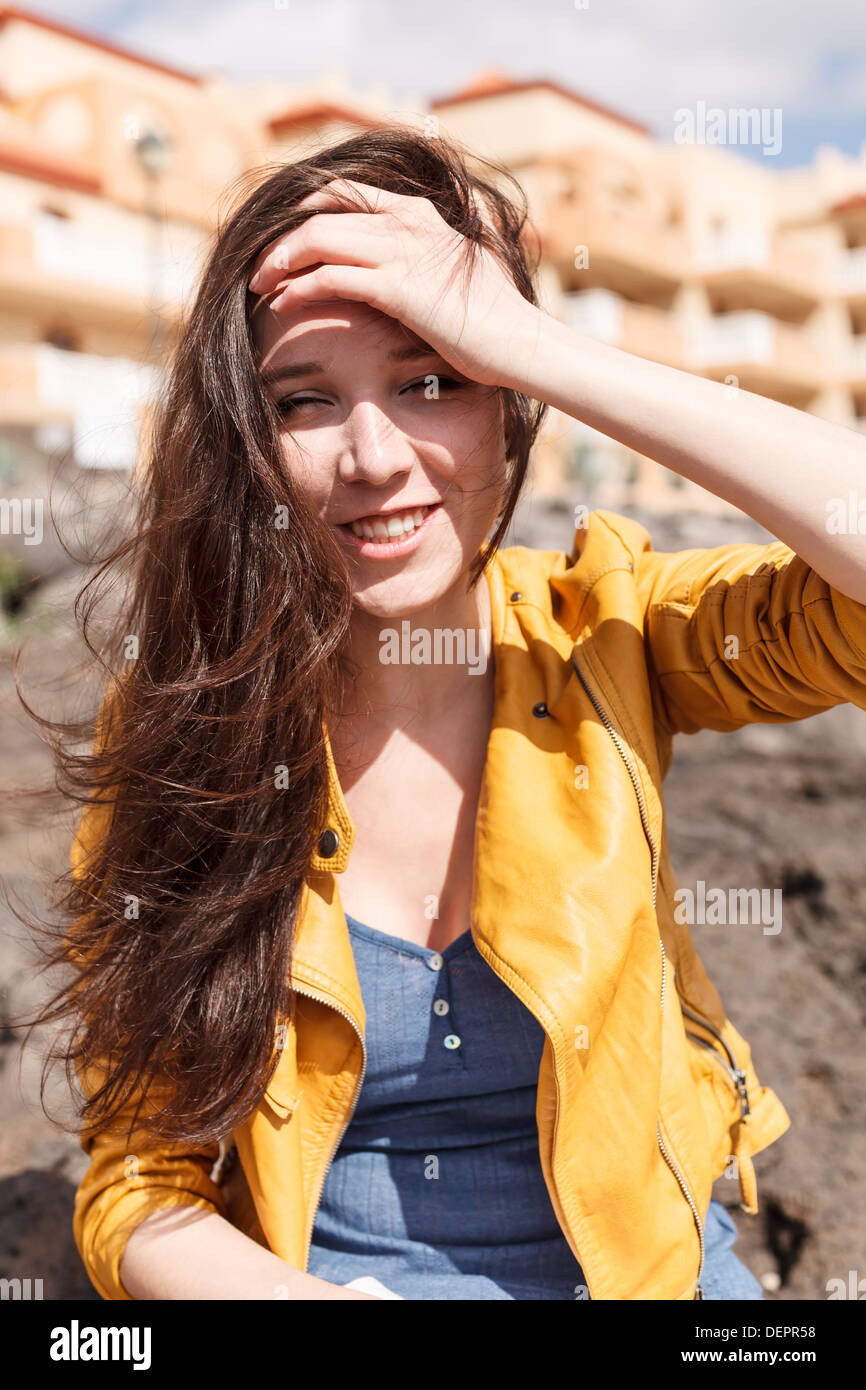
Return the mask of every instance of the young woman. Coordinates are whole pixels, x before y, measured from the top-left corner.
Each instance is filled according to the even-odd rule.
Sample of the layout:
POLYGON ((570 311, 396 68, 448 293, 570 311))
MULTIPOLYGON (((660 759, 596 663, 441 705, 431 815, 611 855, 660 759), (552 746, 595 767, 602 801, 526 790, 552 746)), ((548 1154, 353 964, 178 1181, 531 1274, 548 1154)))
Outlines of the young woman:
POLYGON ((114 672, 92 756, 69 761, 91 796, 74 847, 66 948, 78 968, 59 1007, 77 1020, 70 1052, 85 1093, 81 1140, 92 1161, 76 1195, 75 1238, 93 1284, 105 1299, 241 1298, 626 1299, 760 1298, 760 1287, 731 1251, 736 1228, 711 1187, 726 1172, 746 1211, 758 1209, 752 1160, 789 1126, 700 964, 675 900, 661 795, 674 733, 802 718, 846 700, 866 708, 866 539, 827 529, 828 509, 866 477, 863 437, 778 404, 636 358, 573 332, 539 308, 521 242, 526 209, 445 142, 390 127, 362 134, 261 178, 221 229, 179 344, 142 479, 141 526, 117 553, 133 560, 131 600, 117 626, 114 672), (780 537, 776 543, 657 554, 640 524, 601 510, 579 520, 567 553, 500 548, 547 405, 568 413, 728 499, 780 537))

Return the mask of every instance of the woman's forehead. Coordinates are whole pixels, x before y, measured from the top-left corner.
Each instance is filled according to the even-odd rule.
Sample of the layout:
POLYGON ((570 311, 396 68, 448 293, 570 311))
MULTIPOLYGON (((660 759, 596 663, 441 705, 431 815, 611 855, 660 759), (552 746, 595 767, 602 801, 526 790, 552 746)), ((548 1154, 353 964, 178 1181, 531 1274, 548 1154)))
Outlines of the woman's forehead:
POLYGON ((364 352, 380 352, 384 355, 407 344, 428 347, 424 340, 397 320, 380 312, 364 302, 331 300, 302 305, 288 313, 276 313, 264 304, 257 310, 253 323, 256 346, 263 366, 267 366, 278 353, 287 360, 293 356, 293 345, 303 346, 305 358, 309 347, 315 346, 318 351, 339 352, 343 349, 356 352, 362 342, 364 352))

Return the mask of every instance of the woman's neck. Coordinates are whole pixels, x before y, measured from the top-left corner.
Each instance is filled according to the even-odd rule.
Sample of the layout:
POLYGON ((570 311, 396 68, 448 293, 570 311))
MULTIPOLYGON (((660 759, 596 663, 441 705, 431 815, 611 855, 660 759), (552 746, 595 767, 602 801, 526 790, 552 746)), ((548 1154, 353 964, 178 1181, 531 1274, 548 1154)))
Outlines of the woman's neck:
POLYGON ((493 679, 492 616, 486 572, 472 591, 467 593, 462 583, 455 585, 434 604, 404 617, 383 617, 355 609, 347 655, 350 663, 342 708, 331 733, 360 721, 381 728, 436 724, 476 701, 487 702, 493 679))

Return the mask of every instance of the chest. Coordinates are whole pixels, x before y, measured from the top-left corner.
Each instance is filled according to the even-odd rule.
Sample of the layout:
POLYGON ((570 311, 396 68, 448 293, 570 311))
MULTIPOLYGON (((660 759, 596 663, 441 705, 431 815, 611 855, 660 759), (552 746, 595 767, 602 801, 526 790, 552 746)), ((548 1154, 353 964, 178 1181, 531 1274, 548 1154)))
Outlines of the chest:
POLYGON ((400 735, 394 735, 365 768, 341 771, 341 783, 356 832, 348 865, 338 878, 342 910, 369 926, 440 951, 469 927, 472 890, 475 827, 487 742, 480 729, 461 745, 444 746, 432 737, 422 745, 400 735))

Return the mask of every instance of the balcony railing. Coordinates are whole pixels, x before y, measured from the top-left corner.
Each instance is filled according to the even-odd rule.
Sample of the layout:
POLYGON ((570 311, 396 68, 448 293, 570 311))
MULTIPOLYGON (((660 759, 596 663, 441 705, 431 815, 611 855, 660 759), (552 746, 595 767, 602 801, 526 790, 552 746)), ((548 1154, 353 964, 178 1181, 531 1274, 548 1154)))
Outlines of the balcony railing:
POLYGON ((841 258, 839 281, 839 287, 842 294, 866 293, 866 246, 851 249, 844 252, 841 258))
POLYGON ((799 329, 779 322, 770 315, 759 311, 744 311, 691 320, 686 329, 687 359, 690 366, 697 369, 714 368, 731 368, 753 364, 766 368, 764 375, 795 382, 814 390, 820 389, 828 366, 819 350, 799 329))
POLYGON ((667 312, 647 305, 635 304, 609 290, 593 289, 562 295, 563 318, 575 331, 611 344, 636 355, 671 365, 681 365, 683 361, 683 342, 678 324, 667 312))
POLYGON ((563 295, 562 300, 565 322, 577 332, 615 344, 621 340, 623 330, 625 301, 618 294, 602 289, 593 289, 563 295))
POLYGON ((856 336, 851 340, 848 352, 849 370, 852 377, 862 380, 866 379, 866 334, 856 336))
POLYGON ((771 258, 771 240, 767 231, 761 228, 752 227, 735 231, 706 232, 697 243, 695 254, 696 268, 702 271, 714 271, 727 270, 744 266, 766 266, 771 258))
POLYGON ((190 288, 194 272, 193 265, 169 254, 165 246, 148 245, 147 234, 151 229, 136 227, 138 234, 135 238, 92 228, 46 213, 38 213, 33 224, 33 262, 38 271, 63 278, 146 297, 152 295, 161 300, 181 300, 190 288))
POLYGON ((693 365, 700 367, 718 365, 735 360, 764 362, 772 360, 775 349, 776 324, 770 316, 757 310, 727 314, 691 321, 688 331, 689 357, 693 365))
POLYGON ((142 413, 152 397, 158 374, 152 366, 129 359, 65 351, 46 344, 11 344, 0 347, 0 421, 42 427, 55 423, 70 425, 75 459, 83 467, 131 468, 136 461, 142 413))
MULTIPOLYGON (((829 292, 830 266, 818 253, 799 249, 774 236, 769 228, 757 226, 705 232, 697 241, 694 250, 695 270, 709 278, 722 277, 729 290, 741 282, 742 293, 791 301, 802 307, 829 292)), ((758 303, 758 309, 769 307, 758 303)))

